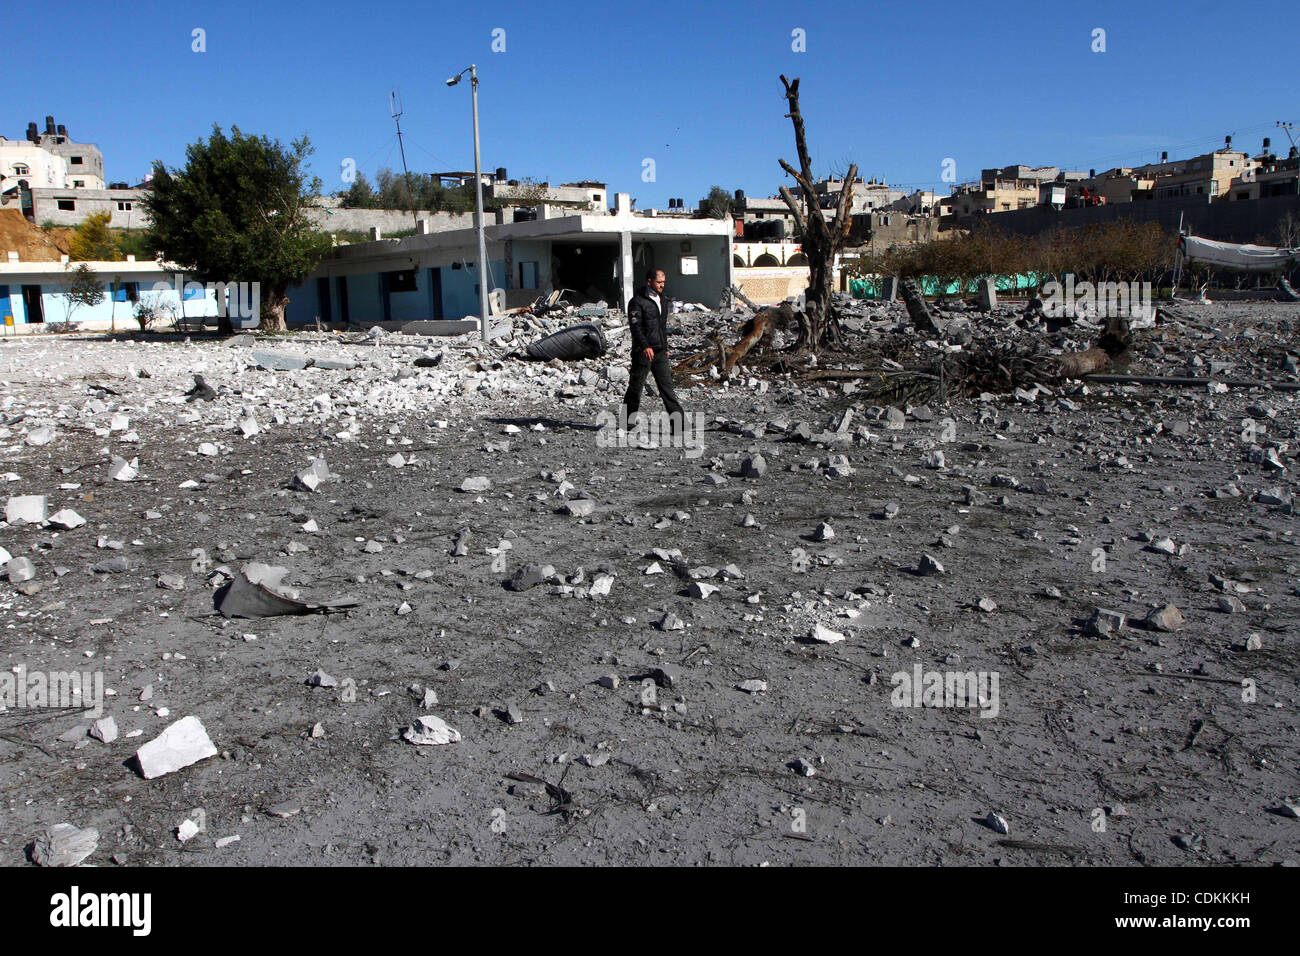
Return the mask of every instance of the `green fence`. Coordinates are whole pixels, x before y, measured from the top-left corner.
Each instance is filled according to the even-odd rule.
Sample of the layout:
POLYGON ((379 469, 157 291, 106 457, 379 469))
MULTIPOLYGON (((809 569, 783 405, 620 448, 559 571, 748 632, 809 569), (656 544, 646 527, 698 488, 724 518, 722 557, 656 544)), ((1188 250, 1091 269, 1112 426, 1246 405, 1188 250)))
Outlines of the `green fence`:
MULTIPOLYGON (((1025 294, 1038 289, 1052 277, 1046 274, 1028 273, 1009 276, 994 276, 996 291, 1010 295, 1025 294)), ((918 283, 925 296, 940 296, 975 295, 977 288, 977 280, 972 280, 962 292, 960 282, 950 281, 940 287, 940 280, 932 276, 922 276, 918 283)), ((881 277, 865 277, 849 279, 849 292, 854 299, 880 299, 881 277)))

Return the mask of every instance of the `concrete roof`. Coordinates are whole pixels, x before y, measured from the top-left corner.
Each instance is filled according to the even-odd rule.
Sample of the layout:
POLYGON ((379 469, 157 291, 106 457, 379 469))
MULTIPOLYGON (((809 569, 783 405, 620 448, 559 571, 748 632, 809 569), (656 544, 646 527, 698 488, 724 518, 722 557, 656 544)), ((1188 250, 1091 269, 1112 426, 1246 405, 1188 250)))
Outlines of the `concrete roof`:
MULTIPOLYGON (((581 214, 497 225, 485 227, 485 239, 490 242, 527 239, 616 241, 621 233, 627 232, 640 239, 663 239, 714 236, 730 240, 735 234, 730 219, 687 219, 625 215, 581 214)), ((415 254, 426 251, 461 248, 477 245, 476 230, 470 228, 444 231, 392 240, 381 240, 336 247, 327 258, 337 260, 379 258, 415 254)))

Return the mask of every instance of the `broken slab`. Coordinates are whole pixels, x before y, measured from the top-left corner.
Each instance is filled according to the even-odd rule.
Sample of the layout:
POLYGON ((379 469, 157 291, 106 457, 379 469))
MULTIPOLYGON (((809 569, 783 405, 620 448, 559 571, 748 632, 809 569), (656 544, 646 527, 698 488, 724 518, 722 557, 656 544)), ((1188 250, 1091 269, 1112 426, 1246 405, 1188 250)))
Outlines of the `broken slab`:
POLYGON ((402 738, 415 745, 443 745, 460 741, 462 737, 461 733, 448 725, 439 717, 430 715, 417 718, 416 722, 402 731, 402 738))
POLYGON ((834 631, 820 624, 816 624, 813 629, 810 635, 811 640, 818 643, 834 644, 844 640, 845 636, 844 634, 834 631))
POLYGON ((254 362, 262 370, 285 371, 301 370, 308 368, 313 362, 307 357, 287 352, 272 352, 255 350, 250 354, 254 362))
POLYGON ((94 828, 81 829, 69 823, 60 823, 46 830, 36 838, 32 846, 31 860, 41 867, 70 867, 79 865, 98 848, 99 831, 94 828))
POLYGON ((114 456, 111 461, 109 469, 109 480, 130 481, 137 477, 139 460, 135 457, 129 462, 118 456, 114 456))
POLYGON ((48 519, 50 524, 63 530, 72 530, 86 524, 86 520, 75 511, 71 509, 61 509, 48 519))
POLYGON ((572 500, 568 502, 562 507, 561 511, 569 516, 578 517, 584 517, 589 516, 595 512, 598 503, 593 499, 585 498, 572 500))
POLYGON ((294 476, 292 484, 295 489, 310 492, 315 492, 321 483, 333 477, 324 458, 313 458, 308 467, 298 472, 294 476))
POLYGON ((47 500, 45 495, 24 495, 22 496, 10 496, 6 505, 6 521, 10 524, 39 524, 45 522, 47 515, 47 500))
POLYGON ((198 717, 190 715, 168 726, 160 735, 144 745, 137 752, 136 757, 142 777, 152 779, 184 768, 209 757, 216 756, 218 752, 198 717))

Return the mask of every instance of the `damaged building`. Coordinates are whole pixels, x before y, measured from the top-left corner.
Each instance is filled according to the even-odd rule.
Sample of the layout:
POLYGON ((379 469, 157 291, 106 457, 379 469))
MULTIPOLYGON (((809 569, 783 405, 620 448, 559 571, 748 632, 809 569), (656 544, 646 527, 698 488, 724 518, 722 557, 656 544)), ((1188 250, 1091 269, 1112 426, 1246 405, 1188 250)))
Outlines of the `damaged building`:
MULTIPOLYGON (((665 270, 670 293, 677 299, 716 305, 733 278, 730 220, 667 218, 633 214, 629 194, 618 193, 613 214, 579 213, 485 226, 488 290, 502 290, 497 299, 507 308, 526 305, 553 290, 573 290, 565 295, 580 302, 604 302, 621 310, 652 267, 665 270)), ((479 283, 476 230, 468 228, 335 247, 304 282, 290 288, 286 321, 292 325, 337 322, 372 324, 456 320, 479 314, 479 283)))

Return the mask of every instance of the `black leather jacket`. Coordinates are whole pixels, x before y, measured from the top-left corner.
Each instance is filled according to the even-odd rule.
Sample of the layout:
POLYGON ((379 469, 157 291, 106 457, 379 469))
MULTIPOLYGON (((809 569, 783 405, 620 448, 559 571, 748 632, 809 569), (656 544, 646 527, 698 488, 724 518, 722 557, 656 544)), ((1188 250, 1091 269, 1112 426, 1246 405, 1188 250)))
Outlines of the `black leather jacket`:
POLYGON ((665 311, 671 312, 671 300, 666 290, 658 295, 665 309, 661 310, 650 296, 651 290, 647 284, 630 300, 627 312, 632 338, 632 346, 634 354, 648 347, 657 350, 667 350, 667 323, 665 311))

